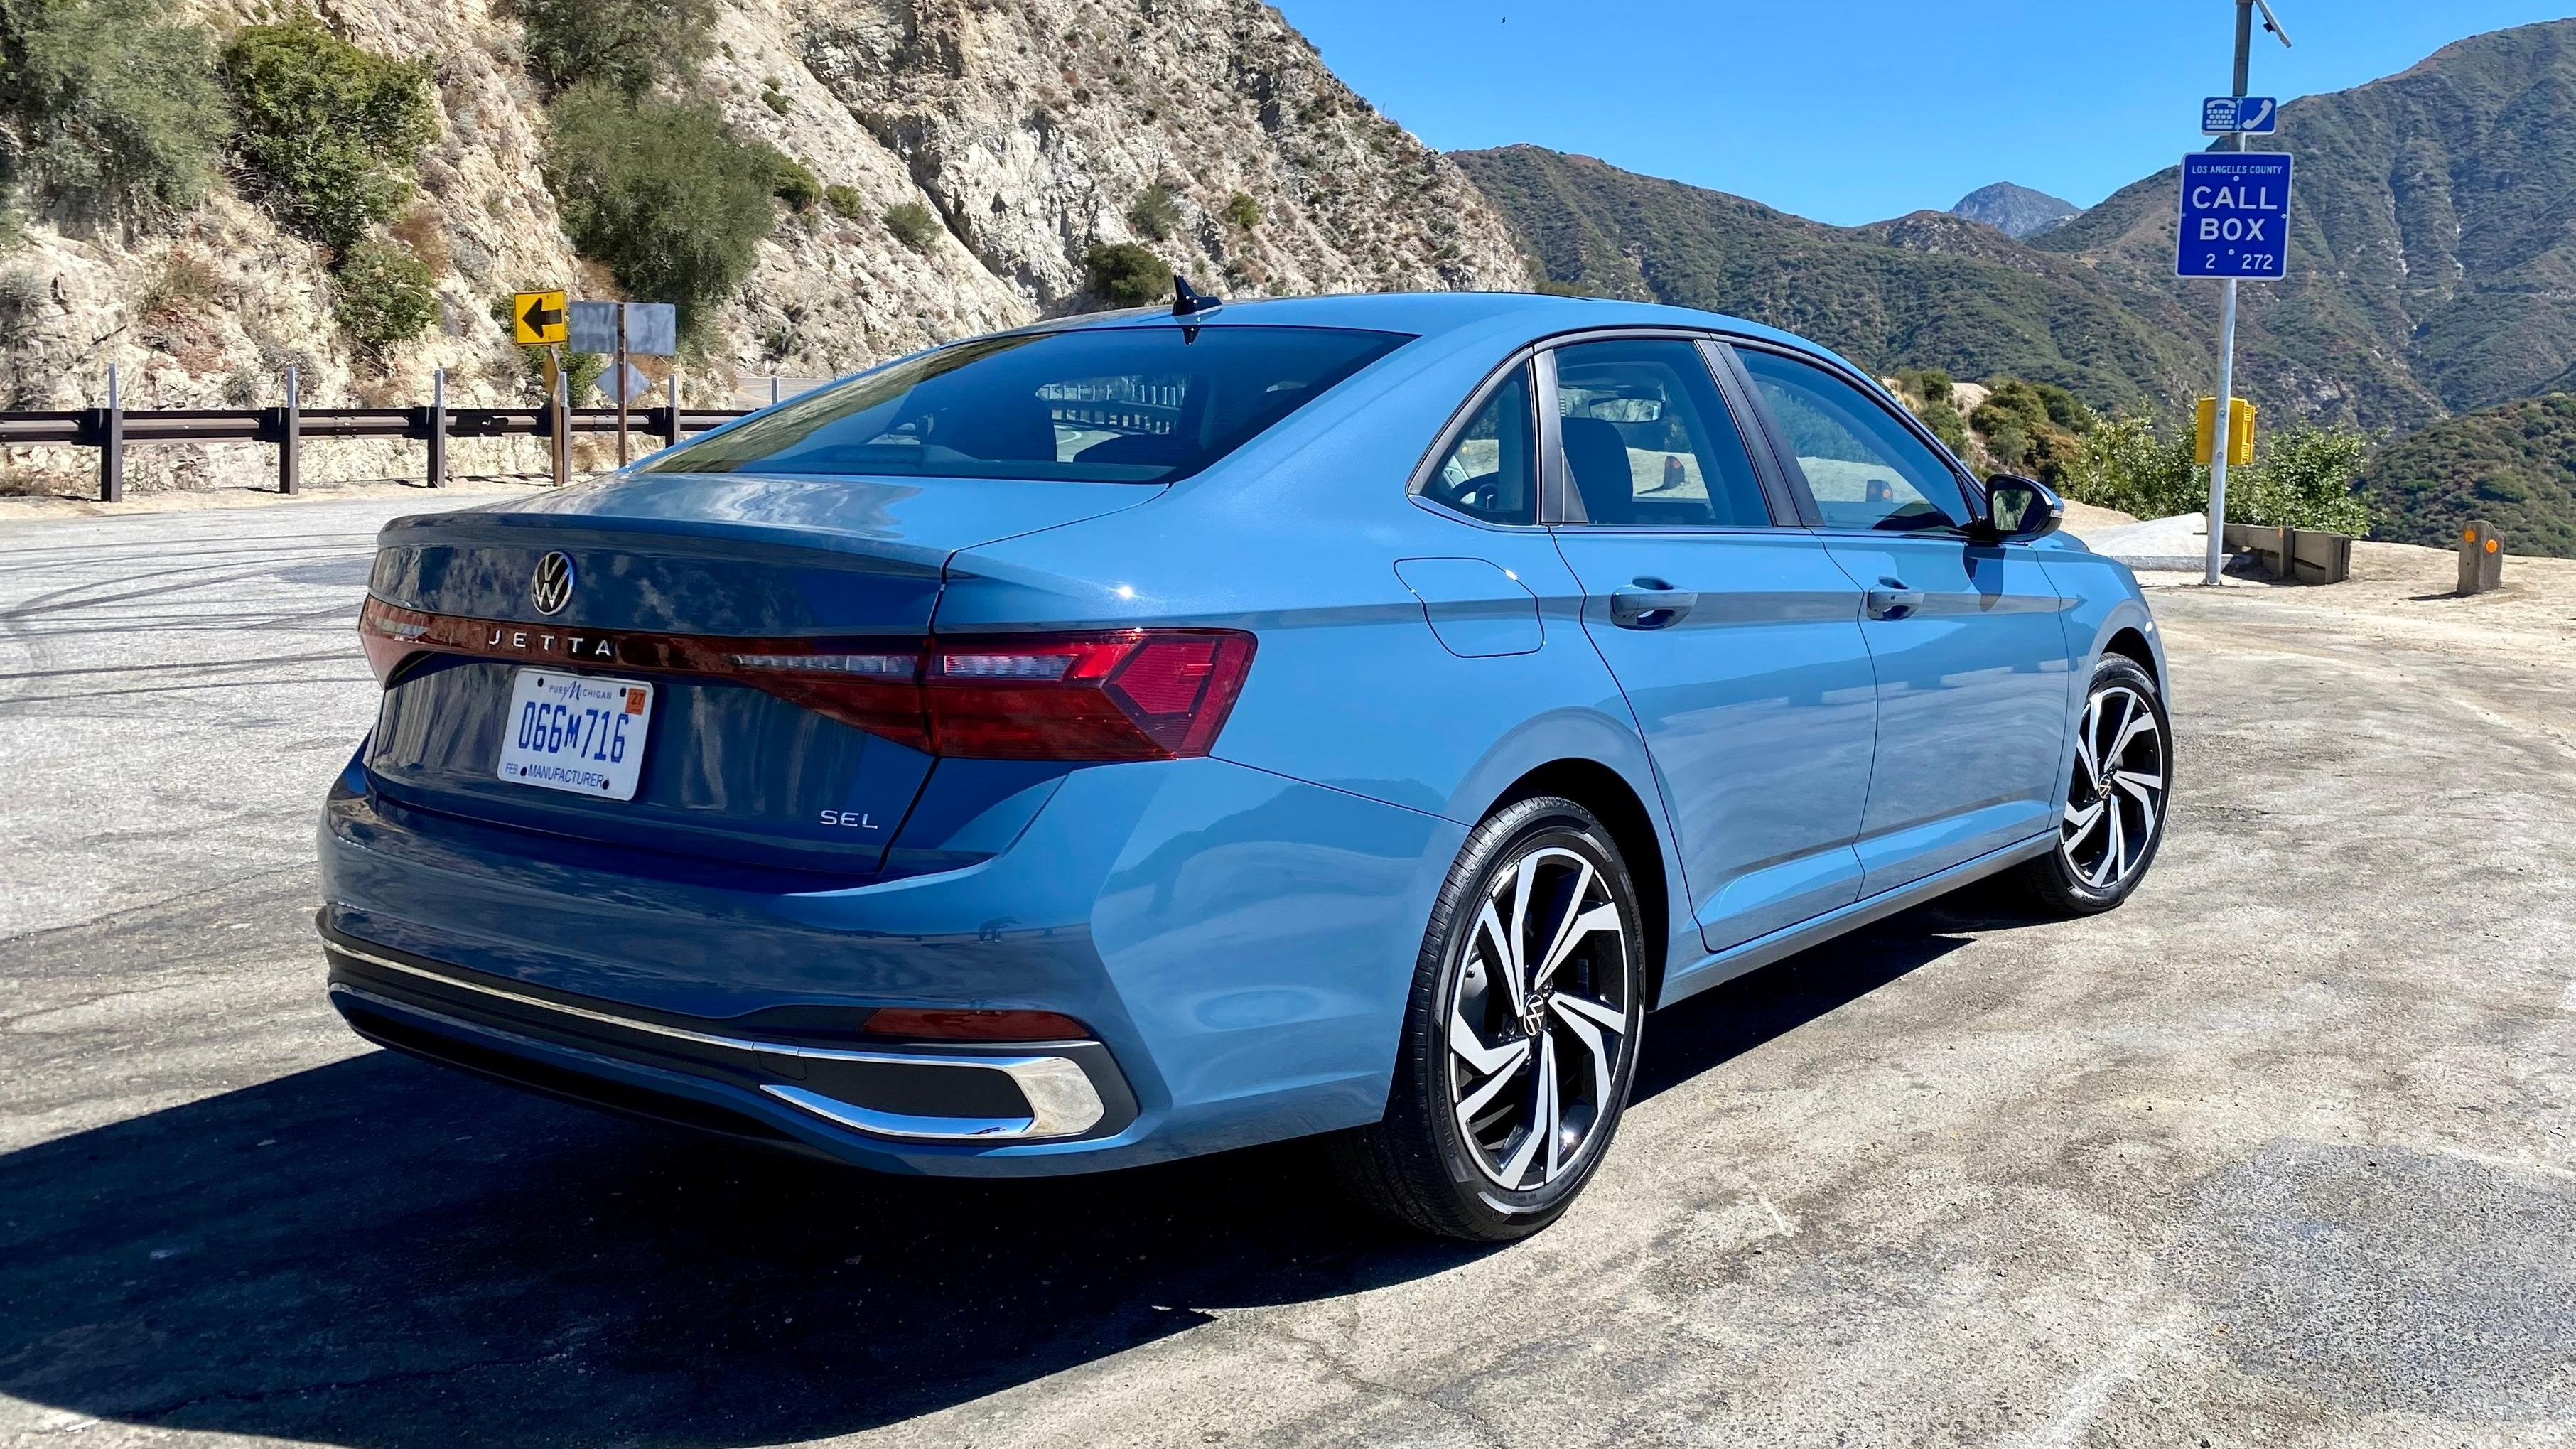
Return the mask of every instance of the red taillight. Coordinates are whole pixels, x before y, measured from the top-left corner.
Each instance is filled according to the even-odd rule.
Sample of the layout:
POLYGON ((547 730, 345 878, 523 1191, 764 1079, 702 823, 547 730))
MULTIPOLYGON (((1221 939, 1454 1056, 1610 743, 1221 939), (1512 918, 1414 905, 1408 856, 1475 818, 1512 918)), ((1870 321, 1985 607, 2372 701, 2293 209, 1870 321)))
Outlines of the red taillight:
POLYGON ((1212 746, 1245 679, 1253 652, 1252 636, 1232 632, 1147 630, 1095 636, 931 641, 923 672, 923 699, 936 754, 980 758, 1087 760, 1153 759, 1205 755, 1212 746))
POLYGON ((403 660, 429 646, 427 640, 434 622, 433 616, 386 603, 370 594, 365 601, 358 624, 362 648, 379 683, 386 682, 403 660))
POLYGON ((868 1035, 919 1040, 1038 1041, 1082 1039, 1092 1035, 1082 1023, 1058 1013, 1027 1010, 880 1008, 868 1017, 863 1028, 868 1035))
POLYGON ((948 757, 1096 761, 1178 758, 1208 754, 1243 685, 1254 653, 1254 636, 1235 631, 1155 629, 1092 634, 885 639, 746 639, 573 628, 434 615, 393 605, 370 595, 358 621, 362 644, 377 679, 386 682, 408 657, 424 652, 732 679, 915 749, 948 757))

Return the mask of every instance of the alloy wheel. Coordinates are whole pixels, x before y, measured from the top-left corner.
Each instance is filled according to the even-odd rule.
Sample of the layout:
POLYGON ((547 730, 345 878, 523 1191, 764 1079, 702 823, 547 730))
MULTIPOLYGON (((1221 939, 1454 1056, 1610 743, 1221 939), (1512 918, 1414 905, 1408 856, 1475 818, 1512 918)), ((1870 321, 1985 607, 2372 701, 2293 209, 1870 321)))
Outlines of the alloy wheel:
POLYGON ((2161 820, 2171 779, 2166 742, 2151 702, 2136 688, 2123 682, 2098 687, 2089 699, 2078 731, 2071 785, 2063 813, 2060 849, 2069 872, 2092 891, 2116 890, 2143 865, 2161 820))
POLYGON ((1632 948, 1617 900, 1592 860, 1563 846, 1538 845, 1495 874, 1458 960, 1448 1023, 1448 1102, 1471 1158, 1493 1184, 1514 1191, 1534 1191, 1577 1167, 1598 1125, 1611 1114, 1634 1032, 1632 948))

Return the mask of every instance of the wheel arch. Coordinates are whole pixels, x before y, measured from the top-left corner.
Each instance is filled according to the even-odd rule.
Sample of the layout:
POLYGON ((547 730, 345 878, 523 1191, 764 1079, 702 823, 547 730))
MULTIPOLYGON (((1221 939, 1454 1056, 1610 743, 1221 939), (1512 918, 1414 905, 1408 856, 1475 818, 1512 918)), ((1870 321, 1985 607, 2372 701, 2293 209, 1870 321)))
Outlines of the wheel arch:
POLYGON ((2118 655, 2131 659, 2146 671, 2160 693, 2166 692, 2162 661, 2142 630, 2132 625, 2124 624, 2116 629, 2103 643, 2101 653, 2108 655, 2118 655))
POLYGON ((1645 1000, 1651 1005, 1660 999, 1673 925, 1662 835, 1651 807, 1621 773, 1598 760, 1571 757, 1548 761, 1518 776, 1495 800, 1493 809, 1536 796, 1559 796, 1582 805, 1603 823, 1629 869, 1638 897, 1647 967, 1645 1000))

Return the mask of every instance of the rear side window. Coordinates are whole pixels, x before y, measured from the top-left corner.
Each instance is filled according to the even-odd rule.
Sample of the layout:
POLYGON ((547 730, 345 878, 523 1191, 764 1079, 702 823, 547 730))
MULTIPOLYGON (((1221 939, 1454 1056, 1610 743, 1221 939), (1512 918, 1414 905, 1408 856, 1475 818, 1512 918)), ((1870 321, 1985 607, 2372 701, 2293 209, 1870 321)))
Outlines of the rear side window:
POLYGON ((1529 367, 1525 362, 1489 394, 1420 491, 1424 496, 1489 523, 1532 524, 1536 521, 1536 471, 1535 420, 1529 367))
POLYGON ((1659 528, 1704 526, 1767 527, 1772 521, 1742 439, 1695 343, 1674 339, 1632 339, 1570 345, 1554 352, 1563 461, 1584 521, 1598 525, 1659 528))
POLYGON ((1410 338, 1404 334, 1342 329, 1233 326, 1153 326, 1002 335, 955 344, 819 391, 661 457, 645 471, 979 477, 1050 481, 1161 483, 1201 471, 1410 338))

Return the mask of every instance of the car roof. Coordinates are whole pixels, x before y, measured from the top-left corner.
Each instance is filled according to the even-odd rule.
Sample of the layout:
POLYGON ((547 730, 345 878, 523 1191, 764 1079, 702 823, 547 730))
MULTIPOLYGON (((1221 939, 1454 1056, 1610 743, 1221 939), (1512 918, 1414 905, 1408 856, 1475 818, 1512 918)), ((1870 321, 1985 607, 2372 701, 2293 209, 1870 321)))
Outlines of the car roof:
POLYGON ((1028 330, 1074 330, 1160 322, 1172 325, 1346 327, 1402 332, 1426 339, 1469 332, 1488 337, 1504 331, 1524 332, 1528 339, 1593 328, 1658 326, 1720 331, 1770 340, 1831 358, 1834 354, 1812 340, 1743 319, 1695 309, 1614 299, 1517 292, 1419 292, 1334 295, 1230 301, 1220 308, 1185 319, 1174 317, 1167 307, 1134 308, 1051 320, 1028 330))

